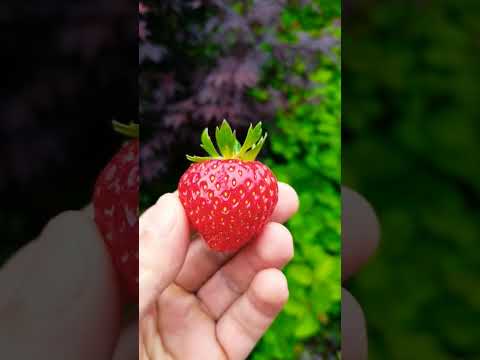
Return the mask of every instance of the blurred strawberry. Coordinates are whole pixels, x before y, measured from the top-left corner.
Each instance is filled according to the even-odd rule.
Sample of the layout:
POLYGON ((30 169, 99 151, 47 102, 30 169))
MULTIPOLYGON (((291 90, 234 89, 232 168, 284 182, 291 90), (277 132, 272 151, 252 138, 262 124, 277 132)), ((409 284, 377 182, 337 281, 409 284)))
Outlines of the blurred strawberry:
POLYGON ((121 281, 121 288, 132 300, 138 298, 138 219, 139 211, 138 207, 139 193, 139 151, 138 128, 137 124, 126 125, 114 122, 115 129, 119 132, 136 138, 125 143, 100 174, 96 182, 93 199, 94 209, 94 218, 98 228, 107 246, 121 281))

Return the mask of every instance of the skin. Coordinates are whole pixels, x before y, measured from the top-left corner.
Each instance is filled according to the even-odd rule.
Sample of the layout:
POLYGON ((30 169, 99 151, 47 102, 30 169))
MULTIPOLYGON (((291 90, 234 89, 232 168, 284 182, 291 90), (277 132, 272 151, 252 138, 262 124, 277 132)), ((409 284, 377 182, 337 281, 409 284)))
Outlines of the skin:
MULTIPOLYGON (((200 239, 189 240, 189 231, 175 195, 170 194, 161 198, 157 204, 145 213, 140 222, 143 246, 140 250, 140 289, 139 322, 136 317, 130 321, 125 319, 110 258, 96 230, 90 209, 66 212, 51 220, 40 236, 15 254, 0 270, 0 347, 5 358, 18 359, 64 359, 123 360, 136 358, 147 359, 170 359, 201 358, 206 351, 209 359, 245 359, 287 300, 288 290, 286 280, 280 270, 293 256, 292 237, 280 223, 286 221, 297 209, 298 199, 291 187, 281 184, 279 203, 271 221, 259 238, 236 254, 218 255, 207 250, 200 239), (165 210, 176 215, 173 233, 157 231, 165 210), (149 258, 147 250, 156 252, 157 262, 149 258)), ((361 197, 347 190, 343 193, 344 201, 344 216, 344 236, 343 271, 345 280, 360 268, 375 249, 378 238, 376 220, 370 206, 361 197)), ((366 334, 363 314, 359 305, 348 293, 344 291, 342 309, 343 359, 366 359, 366 334)))
MULTIPOLYGON (((361 196, 357 193, 347 188, 342 188, 342 205, 343 209, 342 216, 342 281, 346 281, 356 274, 375 252, 378 246, 380 235, 380 229, 376 215, 369 203, 361 196)), ((356 300, 347 290, 342 289, 342 317, 341 321, 342 331, 342 359, 351 360, 364 360, 368 359, 367 333, 365 323, 365 317, 360 305, 356 300)))
POLYGON ((271 219, 257 239, 236 253, 217 253, 208 249, 203 240, 197 237, 190 241, 190 231, 185 213, 176 194, 165 194, 155 205, 142 215, 140 222, 140 270, 139 274, 140 292, 139 302, 140 336, 139 351, 141 359, 229 359, 234 360, 246 358, 288 300, 288 288, 286 278, 280 270, 293 258, 293 238, 282 224, 298 210, 298 198, 294 190, 286 184, 279 184, 279 202, 271 219))

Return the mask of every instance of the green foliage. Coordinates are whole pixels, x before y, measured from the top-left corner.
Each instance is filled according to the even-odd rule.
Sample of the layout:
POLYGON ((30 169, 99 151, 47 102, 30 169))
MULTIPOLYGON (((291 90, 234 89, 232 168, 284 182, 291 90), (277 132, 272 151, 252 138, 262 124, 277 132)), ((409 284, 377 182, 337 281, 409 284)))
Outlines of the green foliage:
POLYGON ((478 330, 480 307, 480 294, 478 290, 479 264, 476 248, 480 231, 478 203, 480 199, 480 169, 477 156, 480 112, 478 105, 478 80, 479 76, 477 38, 480 25, 475 17, 480 3, 450 0, 441 2, 375 2, 374 10, 366 8, 348 19, 349 29, 344 39, 345 59, 343 71, 346 79, 343 96, 345 141, 343 149, 344 182, 361 192, 370 200, 380 216, 382 228, 382 241, 378 255, 352 284, 352 291, 365 308, 369 330, 371 359, 476 359, 480 357, 478 330))
MULTIPOLYGON (((287 94, 288 108, 276 116, 275 123, 270 130, 271 155, 266 161, 280 180, 292 185, 299 193, 301 204, 299 212, 287 225, 294 236, 296 250, 294 259, 285 271, 289 282, 290 299, 284 311, 261 342, 252 356, 254 360, 273 359, 297 359, 301 353, 312 352, 318 354, 339 356, 340 340, 340 315, 341 283, 340 198, 339 189, 340 177, 341 75, 339 63, 330 59, 320 58, 315 69, 308 70, 301 66, 300 58, 294 73, 285 71, 282 64, 272 64, 267 73, 276 75, 265 80, 266 84, 273 84, 287 94), (310 88, 295 87, 285 84, 281 77, 295 75, 308 78, 314 82, 314 86, 310 88)), ((335 31, 328 20, 317 12, 314 16, 310 7, 308 11, 291 8, 282 16, 286 23, 304 27, 304 31, 318 31, 318 24, 324 25, 323 31, 335 31)), ((254 95, 262 98, 265 92, 262 88, 254 90, 254 95)))

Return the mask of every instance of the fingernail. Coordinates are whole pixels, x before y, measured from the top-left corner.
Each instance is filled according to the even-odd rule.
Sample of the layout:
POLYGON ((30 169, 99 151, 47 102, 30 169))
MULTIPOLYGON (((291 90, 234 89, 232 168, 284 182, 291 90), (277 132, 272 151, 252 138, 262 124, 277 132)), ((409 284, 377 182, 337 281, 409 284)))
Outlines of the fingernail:
POLYGON ((165 194, 158 200, 157 205, 159 213, 157 226, 158 230, 157 230, 160 236, 165 236, 170 234, 176 225, 177 215, 176 207, 177 205, 175 197, 171 194, 165 194))

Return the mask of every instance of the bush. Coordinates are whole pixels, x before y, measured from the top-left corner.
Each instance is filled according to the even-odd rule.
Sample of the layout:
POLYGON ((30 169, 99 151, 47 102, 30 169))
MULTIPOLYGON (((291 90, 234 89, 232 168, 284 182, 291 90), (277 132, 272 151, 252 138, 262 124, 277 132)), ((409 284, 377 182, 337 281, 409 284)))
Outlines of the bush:
POLYGON ((288 100, 292 110, 279 113, 276 117, 276 129, 272 130, 271 143, 273 155, 266 160, 280 180, 290 184, 298 191, 301 201, 300 212, 289 222, 288 226, 296 241, 296 254, 293 261, 286 269, 291 295, 290 300, 284 311, 260 345, 253 359, 286 359, 304 351, 327 355, 339 351, 340 341, 340 301, 341 297, 340 230, 340 195, 339 191, 340 171, 340 77, 338 66, 329 64, 324 65, 310 76, 316 79, 321 78, 323 84, 314 90, 294 92, 288 100))
POLYGON ((296 240, 296 255, 285 271, 289 280, 291 297, 285 309, 253 353, 252 359, 280 359, 309 358, 316 355, 339 356, 340 342, 340 197, 339 193, 340 171, 340 4, 339 0, 313 1, 240 1, 190 2, 172 1, 144 4, 141 33, 151 32, 150 37, 143 36, 141 51, 142 70, 140 75, 142 131, 142 207, 148 206, 163 192, 173 190, 181 174, 188 165, 184 157, 186 152, 199 153, 199 132, 206 126, 215 126, 225 117, 242 135, 249 124, 263 121, 268 129, 270 139, 263 158, 279 178, 295 187, 301 197, 301 210, 288 224, 296 240))

